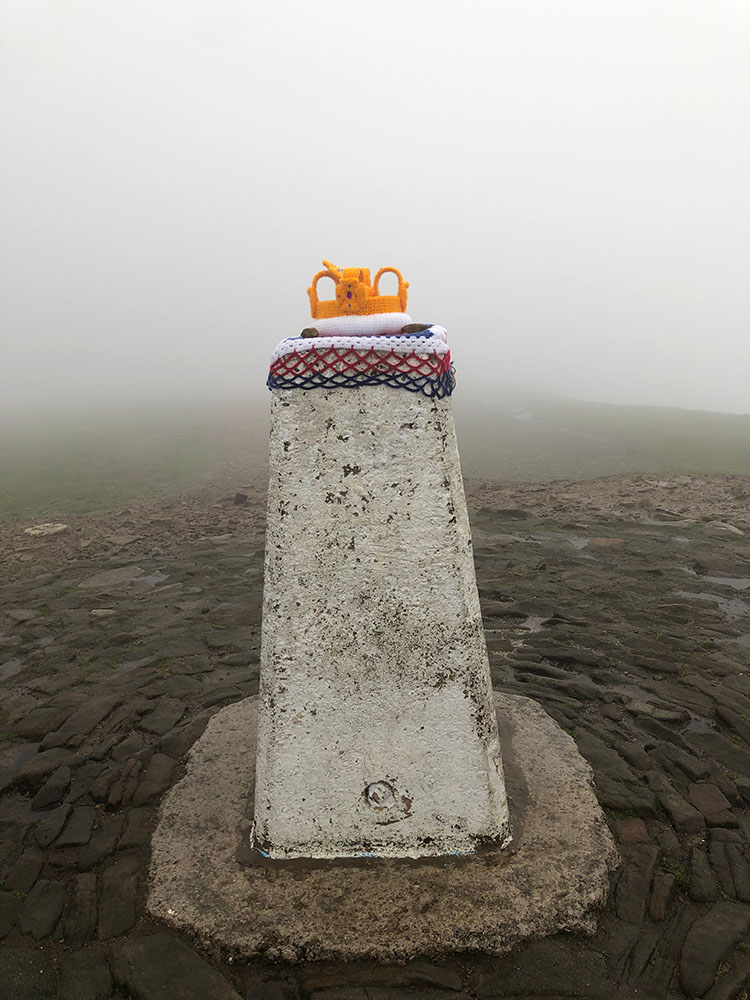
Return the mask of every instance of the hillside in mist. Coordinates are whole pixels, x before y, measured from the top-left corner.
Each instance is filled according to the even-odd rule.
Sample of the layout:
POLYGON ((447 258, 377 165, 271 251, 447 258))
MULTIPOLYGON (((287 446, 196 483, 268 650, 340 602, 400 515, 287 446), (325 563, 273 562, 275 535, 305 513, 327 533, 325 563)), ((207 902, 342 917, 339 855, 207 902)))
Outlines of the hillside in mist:
MULTIPOLYGON (((5 415, 6 433, 0 445, 0 518, 52 518, 93 510, 114 508, 140 500, 172 495, 214 483, 224 484, 228 492, 265 484, 267 462, 268 398, 257 400, 168 404, 72 413, 50 413, 34 418, 5 415)), ((472 390, 456 393, 453 400, 464 477, 492 481, 547 481, 555 479, 589 479, 618 473, 750 475, 750 416, 666 408, 598 404, 507 388, 472 390)))
POLYGON ((464 396, 457 391, 454 404, 464 475, 470 478, 527 481, 546 481, 558 478, 583 479, 623 472, 678 474, 750 475, 750 414, 739 415, 657 406, 630 406, 589 402, 510 388, 486 389, 464 396))

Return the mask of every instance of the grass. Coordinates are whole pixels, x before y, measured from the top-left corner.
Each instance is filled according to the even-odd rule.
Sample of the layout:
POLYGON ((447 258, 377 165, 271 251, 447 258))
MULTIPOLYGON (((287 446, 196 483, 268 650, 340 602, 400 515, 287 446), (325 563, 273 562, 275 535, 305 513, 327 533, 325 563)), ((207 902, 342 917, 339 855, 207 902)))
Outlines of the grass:
POLYGON ((488 479, 487 470, 493 468, 495 476, 512 480, 582 479, 625 472, 651 474, 750 475, 750 414, 736 415, 662 407, 625 406, 578 401, 556 396, 497 392, 472 395, 469 400, 456 397, 455 409, 459 441, 472 442, 462 449, 462 464, 467 475, 488 479))
POLYGON ((266 429, 251 408, 221 404, 193 406, 175 404, 171 406, 49 416, 30 420, 5 421, 7 432, 0 443, 0 519, 52 520, 86 512, 120 507, 134 501, 176 495, 235 469, 240 482, 251 482, 251 467, 264 459, 266 429))
POLYGON ((12 743, 21 742, 21 737, 11 726, 4 712, 0 712, 0 743, 12 743))
MULTIPOLYGON (((268 398, 254 400, 155 404, 64 413, 52 412, 26 417, 6 413, 0 448, 0 520, 53 520, 91 511, 119 508, 137 500, 174 496, 218 479, 227 481, 227 490, 265 483, 268 433, 268 398)), ((620 473, 750 475, 750 417, 666 408, 605 405, 503 389, 473 391, 475 387, 453 397, 463 474, 479 479, 542 482, 557 478, 582 479, 620 473)))
POLYGON ((659 867, 666 872, 674 875, 676 887, 683 893, 687 893, 690 886, 690 877, 688 872, 684 865, 678 860, 672 857, 666 855, 661 857, 659 863, 659 867))

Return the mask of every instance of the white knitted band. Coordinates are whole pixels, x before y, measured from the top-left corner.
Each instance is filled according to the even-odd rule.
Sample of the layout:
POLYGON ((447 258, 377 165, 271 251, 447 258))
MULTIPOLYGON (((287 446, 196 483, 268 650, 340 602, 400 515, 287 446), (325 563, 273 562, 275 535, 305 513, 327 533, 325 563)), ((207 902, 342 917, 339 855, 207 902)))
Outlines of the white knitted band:
POLYGON ((295 337, 282 340, 272 354, 272 362, 295 352, 301 354, 311 350, 322 351, 328 348, 352 348, 364 351, 375 350, 390 351, 399 354, 445 355, 449 351, 446 328, 434 325, 422 335, 378 336, 365 337, 359 336, 332 336, 312 338, 295 337))
POLYGON ((318 330, 320 335, 325 337, 340 336, 354 337, 361 336, 376 336, 399 333, 404 325, 411 324, 412 320, 406 313, 383 313, 370 315, 348 315, 324 319, 313 320, 311 324, 318 330))

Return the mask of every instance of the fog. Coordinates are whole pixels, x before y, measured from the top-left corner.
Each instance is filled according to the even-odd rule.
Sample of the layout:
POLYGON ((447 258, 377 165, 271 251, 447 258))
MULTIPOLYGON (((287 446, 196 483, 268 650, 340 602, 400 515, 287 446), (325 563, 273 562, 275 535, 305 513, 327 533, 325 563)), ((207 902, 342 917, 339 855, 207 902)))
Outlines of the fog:
POLYGON ((34 409, 56 404, 262 394, 273 345, 310 323, 306 288, 324 256, 344 266, 397 266, 410 282, 409 313, 416 322, 438 322, 448 327, 461 390, 513 384, 597 401, 658 404, 736 412, 750 412, 750 6, 739 0, 536 0, 451 4, 421 0, 367 4, 169 0, 1 0, 2 349, 0 385, 3 401, 34 409))

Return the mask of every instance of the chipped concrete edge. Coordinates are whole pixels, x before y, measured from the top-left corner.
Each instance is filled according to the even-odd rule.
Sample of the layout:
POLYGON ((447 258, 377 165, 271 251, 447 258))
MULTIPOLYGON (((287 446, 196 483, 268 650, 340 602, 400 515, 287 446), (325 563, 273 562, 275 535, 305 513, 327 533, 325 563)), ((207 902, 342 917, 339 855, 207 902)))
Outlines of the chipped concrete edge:
POLYGON ((418 862, 396 859, 340 865, 335 862, 305 870, 303 861, 293 868, 243 867, 235 858, 246 822, 247 794, 254 780, 257 697, 235 703, 215 715, 189 755, 185 776, 165 796, 153 838, 147 907, 152 916, 194 937, 215 954, 242 960, 262 956, 272 960, 370 959, 390 960, 467 951, 501 954, 525 940, 562 932, 595 933, 597 912, 607 900, 610 872, 619 864, 619 856, 593 791, 592 772, 572 741, 535 701, 517 696, 495 694, 501 733, 506 733, 503 750, 515 840, 511 849, 462 858, 430 858, 418 862))

